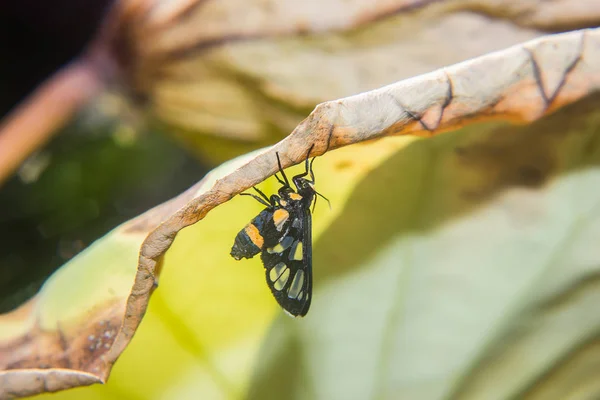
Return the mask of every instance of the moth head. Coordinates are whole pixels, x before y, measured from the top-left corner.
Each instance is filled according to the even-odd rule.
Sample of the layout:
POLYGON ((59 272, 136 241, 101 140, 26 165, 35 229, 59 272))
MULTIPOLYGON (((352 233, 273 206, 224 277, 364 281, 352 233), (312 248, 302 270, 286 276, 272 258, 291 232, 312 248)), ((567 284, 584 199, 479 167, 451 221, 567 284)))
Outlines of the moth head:
POLYGON ((312 181, 310 181, 302 177, 294 177, 293 179, 294 183, 296 186, 298 191, 304 191, 309 190, 314 191, 313 185, 312 181))

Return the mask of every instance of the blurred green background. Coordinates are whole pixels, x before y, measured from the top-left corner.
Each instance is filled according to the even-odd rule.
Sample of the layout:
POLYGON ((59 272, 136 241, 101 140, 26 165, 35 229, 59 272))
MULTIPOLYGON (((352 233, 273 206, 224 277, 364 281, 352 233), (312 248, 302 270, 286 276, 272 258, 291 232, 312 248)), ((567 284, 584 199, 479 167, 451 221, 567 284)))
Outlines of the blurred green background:
MULTIPOLYGON (((0 313, 11 310, 36 293, 45 279, 55 270, 90 244, 116 226, 175 196, 202 178, 208 166, 154 126, 139 132, 117 120, 103 119, 90 121, 90 115, 81 115, 52 139, 50 143, 29 159, 13 177, 0 188, 0 278, 0 313)), ((0 119, 49 76, 79 54, 95 33, 109 0, 96 0, 83 3, 69 0, 58 0, 49 5, 34 1, 3 2, 0 13, 0 25, 4 29, 0 39, 0 119)))

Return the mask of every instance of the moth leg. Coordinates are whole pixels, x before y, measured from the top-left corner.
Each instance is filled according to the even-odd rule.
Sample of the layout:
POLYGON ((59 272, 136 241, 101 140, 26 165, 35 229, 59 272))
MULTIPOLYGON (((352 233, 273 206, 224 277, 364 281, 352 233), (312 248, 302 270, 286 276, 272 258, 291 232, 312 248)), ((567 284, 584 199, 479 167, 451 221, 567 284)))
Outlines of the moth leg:
MULTIPOLYGON (((314 146, 314 144, 309 148, 305 161, 305 172, 301 174, 295 176, 291 179, 294 181, 298 178, 302 178, 310 173, 314 183, 314 174, 312 174, 312 162, 311 162, 309 167, 309 156, 314 146)), ((314 157, 313 160, 314 162, 314 157)))
POLYGON ((262 204, 270 208, 273 206, 260 197, 256 195, 249 193, 240 193, 241 196, 249 196, 253 198, 262 204))
POLYGON ((276 172, 274 175, 278 182, 284 186, 284 187, 286 186, 290 186, 278 176, 276 172))
POLYGON ((265 193, 258 189, 257 187, 253 186, 253 189, 266 201, 270 203, 271 203, 271 200, 267 197, 265 193))
POLYGON ((275 176, 277 179, 284 187, 291 188, 289 181, 282 167, 280 159, 279 154, 280 153, 276 152, 277 161, 278 163, 279 171, 282 175, 284 180, 282 181, 275 173, 275 176))
POLYGON ((310 182, 314 185, 316 182, 315 176, 313 170, 313 164, 316 157, 313 157, 313 158, 310 163, 310 168, 309 166, 311 181, 308 182, 310 182))

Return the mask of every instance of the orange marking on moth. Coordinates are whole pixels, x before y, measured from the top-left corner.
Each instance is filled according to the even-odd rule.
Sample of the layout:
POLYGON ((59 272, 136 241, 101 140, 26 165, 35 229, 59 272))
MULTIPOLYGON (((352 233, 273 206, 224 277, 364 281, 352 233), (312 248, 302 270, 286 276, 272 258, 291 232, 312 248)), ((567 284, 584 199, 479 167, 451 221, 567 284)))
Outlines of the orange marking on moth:
POLYGON ((281 230, 283 226, 283 224, 287 221, 289 217, 289 212, 284 209, 278 209, 274 211, 273 216, 273 221, 277 229, 277 230, 281 230))
POLYGON ((300 194, 296 193, 290 193, 289 196, 290 199, 295 200, 301 200, 302 198, 302 196, 300 194))
POLYGON ((257 227, 253 224, 248 224, 245 229, 245 232, 253 243, 259 248, 263 249, 262 248, 264 244, 264 239, 260 233, 257 227))

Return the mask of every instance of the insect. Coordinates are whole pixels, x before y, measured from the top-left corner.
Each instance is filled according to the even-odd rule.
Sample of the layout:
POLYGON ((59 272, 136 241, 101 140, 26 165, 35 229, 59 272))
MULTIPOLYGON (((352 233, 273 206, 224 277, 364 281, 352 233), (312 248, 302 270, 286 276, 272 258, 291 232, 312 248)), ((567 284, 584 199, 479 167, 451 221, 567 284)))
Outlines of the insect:
POLYGON ((237 234, 230 254, 234 259, 251 258, 260 252, 266 275, 266 281, 273 295, 282 308, 292 316, 305 316, 310 308, 312 293, 312 242, 311 238, 312 228, 310 207, 316 205, 317 195, 330 202, 314 189, 315 179, 312 167, 315 157, 309 162, 309 156, 313 147, 311 146, 306 157, 304 172, 291 178, 296 190, 294 190, 283 170, 278 152, 276 153, 279 170, 283 178, 275 174, 276 178, 281 185, 277 193, 268 197, 258 188, 252 187, 259 194, 241 193, 255 199, 266 207, 237 234))

